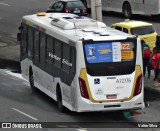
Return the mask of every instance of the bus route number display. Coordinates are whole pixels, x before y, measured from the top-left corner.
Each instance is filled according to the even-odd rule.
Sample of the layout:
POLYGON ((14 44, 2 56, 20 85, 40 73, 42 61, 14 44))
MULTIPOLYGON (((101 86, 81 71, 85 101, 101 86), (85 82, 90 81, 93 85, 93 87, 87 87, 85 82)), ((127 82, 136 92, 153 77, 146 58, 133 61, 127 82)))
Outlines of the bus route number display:
POLYGON ((130 50, 130 43, 122 43, 121 46, 121 50, 130 50))

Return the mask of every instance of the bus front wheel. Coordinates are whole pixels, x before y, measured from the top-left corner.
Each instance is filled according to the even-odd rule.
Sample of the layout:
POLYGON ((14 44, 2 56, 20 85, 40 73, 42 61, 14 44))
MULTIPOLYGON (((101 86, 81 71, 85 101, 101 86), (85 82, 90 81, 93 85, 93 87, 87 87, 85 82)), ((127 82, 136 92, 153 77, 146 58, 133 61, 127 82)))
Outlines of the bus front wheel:
POLYGON ((130 4, 126 2, 126 3, 123 4, 123 13, 124 17, 128 19, 131 18, 132 14, 132 10, 130 4))

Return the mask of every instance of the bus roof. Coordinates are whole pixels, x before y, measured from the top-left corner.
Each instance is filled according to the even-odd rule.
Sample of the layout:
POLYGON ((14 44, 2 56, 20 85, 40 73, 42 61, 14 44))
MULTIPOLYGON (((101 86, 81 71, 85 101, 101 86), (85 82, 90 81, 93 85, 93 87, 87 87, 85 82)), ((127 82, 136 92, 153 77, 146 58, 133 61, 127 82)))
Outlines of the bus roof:
POLYGON ((62 36, 74 41, 78 41, 84 39, 88 40, 86 39, 101 40, 110 40, 115 39, 113 40, 125 39, 128 37, 133 37, 133 36, 111 28, 107 26, 103 23, 86 17, 80 17, 76 15, 67 13, 36 13, 38 14, 28 15, 23 17, 22 23, 26 23, 28 25, 38 29, 43 32, 52 36, 60 37, 62 36))

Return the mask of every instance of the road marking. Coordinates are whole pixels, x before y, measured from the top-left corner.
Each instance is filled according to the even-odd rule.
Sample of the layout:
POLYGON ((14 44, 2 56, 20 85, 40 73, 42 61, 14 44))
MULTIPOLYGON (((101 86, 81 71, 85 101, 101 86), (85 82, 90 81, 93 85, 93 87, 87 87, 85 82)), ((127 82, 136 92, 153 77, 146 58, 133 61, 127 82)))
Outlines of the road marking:
POLYGON ((0 3, 0 5, 11 6, 8 4, 4 3, 0 3))
POLYGON ((14 110, 30 118, 36 121, 39 119, 36 119, 36 118, 29 115, 28 114, 21 111, 15 108, 11 108, 14 110))

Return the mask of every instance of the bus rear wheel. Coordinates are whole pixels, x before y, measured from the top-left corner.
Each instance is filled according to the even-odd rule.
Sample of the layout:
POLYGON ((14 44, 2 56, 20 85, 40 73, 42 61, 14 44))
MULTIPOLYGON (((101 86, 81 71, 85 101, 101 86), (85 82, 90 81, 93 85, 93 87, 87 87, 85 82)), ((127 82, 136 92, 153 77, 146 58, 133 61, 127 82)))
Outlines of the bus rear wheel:
POLYGON ((123 12, 124 18, 130 19, 132 15, 132 11, 131 7, 129 3, 124 3, 123 8, 123 12))
POLYGON ((33 92, 37 91, 36 90, 36 87, 34 85, 34 78, 32 69, 30 67, 29 74, 29 80, 32 91, 33 92))
POLYGON ((65 108, 62 103, 62 96, 61 91, 59 86, 57 89, 56 96, 57 94, 57 102, 58 108, 60 112, 64 112, 65 108))

